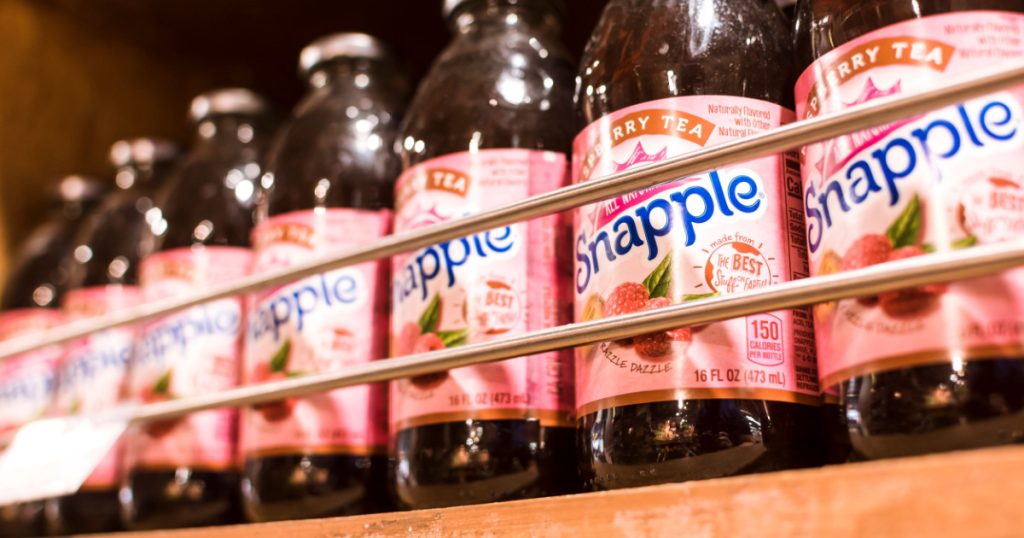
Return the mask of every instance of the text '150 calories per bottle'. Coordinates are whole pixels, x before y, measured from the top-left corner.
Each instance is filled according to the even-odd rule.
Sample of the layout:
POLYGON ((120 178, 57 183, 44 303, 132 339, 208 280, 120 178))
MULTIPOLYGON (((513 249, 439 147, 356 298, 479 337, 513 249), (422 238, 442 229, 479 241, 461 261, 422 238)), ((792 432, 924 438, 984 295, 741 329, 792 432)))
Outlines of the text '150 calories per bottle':
MULTIPOLYGON (((720 476, 814 464, 819 396, 810 313, 798 308, 595 344, 577 350, 577 407, 584 478, 596 490, 720 476)), ((791 82, 790 34, 776 5, 762 0, 611 0, 586 49, 579 73, 576 104, 583 127, 573 146, 573 182, 584 182, 773 129, 792 120, 793 112, 786 108, 791 82)), ((576 321, 586 321, 759 289, 807 275, 797 163, 787 155, 776 155, 727 166, 578 209, 574 236, 576 321)))
MULTIPOLYGON (((841 403, 855 457, 871 459, 1020 442, 1024 437, 1024 269, 972 280, 924 286, 815 306, 819 369, 823 386, 841 385, 841 403)), ((1018 238, 1024 230, 1024 123, 1024 89, 1015 88, 805 147, 801 155, 807 238, 812 274, 824 275, 935 252, 946 252, 1018 238)), ((798 10, 800 54, 806 67, 795 88, 797 117, 810 119, 880 98, 931 89, 1024 57, 1024 2, 1017 0, 878 0, 874 1, 818 0, 801 2, 798 10)))
MULTIPOLYGON (((445 2, 444 13, 455 35, 418 90, 401 131, 400 149, 403 171, 396 186, 395 232, 411 230, 504 205, 564 185, 572 127, 571 92, 573 66, 560 41, 560 2, 540 0, 469 0, 445 2)), ((397 381, 391 384, 391 424, 396 492, 401 505, 420 508, 495 501, 571 491, 576 487, 573 459, 571 354, 554 352, 397 381)), ((392 355, 426 352, 492 340, 566 322, 568 259, 559 260, 563 226, 558 215, 474 234, 395 257, 392 269, 392 355)))
MULTIPOLYGON (((311 88, 272 143, 268 153, 266 171, 260 182, 261 198, 254 235, 254 272, 281 268, 377 241, 390 231, 393 181, 400 168, 393 147, 408 86, 384 44, 367 34, 343 33, 324 37, 302 50, 299 69, 311 88)), ((352 514, 384 509, 387 498, 387 437, 386 384, 358 386, 265 404, 245 411, 243 425, 243 498, 249 519, 259 521, 352 514)), ((386 357, 387 332, 387 261, 381 260, 338 269, 254 294, 250 301, 245 368, 248 384, 332 371, 386 357)))

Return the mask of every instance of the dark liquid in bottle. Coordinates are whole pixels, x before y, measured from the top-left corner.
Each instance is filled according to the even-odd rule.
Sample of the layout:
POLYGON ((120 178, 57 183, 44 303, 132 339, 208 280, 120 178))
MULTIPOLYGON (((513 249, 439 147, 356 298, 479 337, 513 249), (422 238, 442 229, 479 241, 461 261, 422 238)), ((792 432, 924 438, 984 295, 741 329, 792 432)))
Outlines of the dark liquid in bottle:
MULTIPOLYGON (((855 458, 875 459, 1015 443, 1024 441, 1024 360, 1017 358, 986 357, 982 360, 966 362, 960 370, 951 356, 950 363, 914 367, 855 377, 842 383, 840 409, 831 412, 845 423, 848 436, 835 442, 852 444, 855 458), (950 395, 942 405, 935 405, 935 395, 950 395)), ((803 66, 847 42, 870 32, 898 22, 950 12, 991 10, 1024 13, 1024 0, 875 0, 868 2, 836 0, 811 0, 798 4, 798 52, 803 66)))
MULTIPOLYGON (((161 160, 148 170, 142 171, 120 184, 122 188, 109 194, 97 208, 86 217, 75 237, 75 249, 85 246, 92 255, 87 257, 68 256, 69 276, 68 290, 74 290, 112 285, 138 286, 138 262, 146 253, 146 211, 153 207, 152 193, 166 173, 169 161, 161 160)), ((47 501, 46 514, 50 534, 78 534, 116 531, 122 529, 117 485, 99 488, 83 488, 74 494, 47 501)))
MULTIPOLYGON (((573 65, 558 37, 559 26, 552 3, 541 0, 514 2, 499 0, 472 0, 456 8, 450 19, 457 35, 453 43, 443 52, 417 93, 402 131, 404 143, 400 152, 405 169, 432 158, 476 148, 518 148, 569 152, 573 132, 571 101, 573 65), (509 88, 521 92, 526 99, 504 93, 509 88)), ((573 460, 575 445, 573 428, 541 426, 539 420, 467 420, 405 428, 392 435, 394 486, 401 506, 422 508, 479 503, 573 492, 579 488, 573 460), (468 451, 476 456, 454 465, 468 451)))
MULTIPOLYGON (((253 220, 253 183, 258 180, 261 151, 266 142, 268 127, 266 119, 256 114, 215 113, 200 119, 197 128, 199 134, 193 148, 185 155, 157 194, 157 203, 167 224, 152 231, 153 253, 201 245, 209 247, 247 247, 253 220)), ((237 469, 215 470, 183 466, 174 468, 133 468, 127 470, 123 490, 131 493, 123 496, 122 516, 129 529, 143 530, 224 524, 241 521, 241 512, 238 499, 239 478, 237 469)), ((228 435, 235 439, 237 424, 235 420, 228 435)))
MULTIPOLYGON (((392 208, 393 182, 399 171, 399 163, 391 150, 405 103, 406 83, 390 60, 345 57, 318 64, 310 75, 312 92, 298 105, 288 124, 279 133, 267 154, 267 177, 273 178, 260 205, 260 219, 315 208, 344 208, 373 211, 392 208)), ((246 512, 251 520, 261 521, 357 514, 388 509, 387 454, 373 451, 368 454, 320 453, 310 447, 294 449, 293 453, 246 458, 242 489, 246 512)), ((372 386, 369 397, 386 402, 386 386, 372 386)), ((372 422, 386 421, 386 415, 368 417, 372 422)), ((387 315, 372 310, 363 315, 387 315)))
MULTIPOLYGON (((55 309, 59 306, 62 292, 67 284, 67 267, 61 264, 72 248, 74 235, 85 213, 99 201, 102 191, 99 184, 79 177, 64 179, 66 190, 74 191, 76 196, 62 200, 59 208, 34 230, 19 248, 4 286, 0 310, 33 309, 42 308, 55 309)), ((7 538, 38 536, 45 534, 44 501, 33 501, 0 507, 0 537, 7 538)))
MULTIPOLYGON (((701 0, 658 2, 646 0, 614 0, 608 4, 583 56, 577 93, 580 128, 624 107, 662 98, 691 95, 721 95, 753 98, 791 108, 793 71, 789 29, 775 4, 758 0, 701 0)), ((773 401, 744 399, 693 399, 620 406, 598 411, 579 418, 580 466, 590 489, 610 489, 799 467, 819 463, 816 452, 819 409, 813 406, 773 401)))

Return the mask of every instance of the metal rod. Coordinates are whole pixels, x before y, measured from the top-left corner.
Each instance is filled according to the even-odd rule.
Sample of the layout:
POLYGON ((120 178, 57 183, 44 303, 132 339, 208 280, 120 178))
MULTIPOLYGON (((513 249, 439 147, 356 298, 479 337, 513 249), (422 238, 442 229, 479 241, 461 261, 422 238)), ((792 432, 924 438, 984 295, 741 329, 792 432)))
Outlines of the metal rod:
POLYGON ((1011 66, 981 74, 959 82, 916 93, 879 99, 840 112, 794 123, 762 133, 602 178, 566 187, 492 210, 384 238, 369 245, 282 269, 249 276, 232 283, 214 287, 202 293, 152 302, 122 312, 69 324, 50 330, 46 334, 17 337, 0 343, 0 359, 49 345, 62 343, 113 327, 151 319, 213 300, 244 294, 283 284, 341 267, 391 256, 444 241, 562 211, 658 184, 701 173, 727 164, 754 159, 922 113, 1024 83, 1024 65, 1015 61, 1011 66))
POLYGON ((1024 240, 1010 243, 979 246, 960 251, 926 255, 842 273, 793 281, 747 293, 709 299, 633 314, 552 328, 485 343, 472 344, 435 352, 377 361, 336 371, 258 385, 253 385, 187 399, 150 404, 139 408, 133 417, 133 421, 147 421, 173 418, 198 411, 227 406, 246 406, 317 393, 333 389, 418 375, 625 337, 682 326, 696 325, 748 315, 885 292, 912 286, 972 278, 1004 271, 1024 264, 1024 240))

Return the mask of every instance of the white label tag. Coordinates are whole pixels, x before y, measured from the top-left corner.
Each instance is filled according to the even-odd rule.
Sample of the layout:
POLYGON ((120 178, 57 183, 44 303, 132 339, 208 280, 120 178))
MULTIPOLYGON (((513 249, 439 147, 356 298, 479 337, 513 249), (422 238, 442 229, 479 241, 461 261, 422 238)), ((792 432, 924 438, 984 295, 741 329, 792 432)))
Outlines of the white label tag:
POLYGON ((9 446, 0 455, 0 506, 15 503, 66 495, 76 492, 113 447, 128 426, 132 408, 122 408, 104 414, 100 417, 70 417, 43 419, 29 423, 20 429, 9 446))

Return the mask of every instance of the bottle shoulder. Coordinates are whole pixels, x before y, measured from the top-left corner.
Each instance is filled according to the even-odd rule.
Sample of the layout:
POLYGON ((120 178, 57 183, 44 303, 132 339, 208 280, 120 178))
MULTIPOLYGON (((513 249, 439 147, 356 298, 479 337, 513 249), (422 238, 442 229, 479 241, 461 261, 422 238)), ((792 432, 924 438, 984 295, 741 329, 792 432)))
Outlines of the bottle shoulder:
POLYGON ((504 31, 483 32, 457 37, 440 56, 417 91, 401 130, 399 148, 405 167, 445 154, 476 148, 501 148, 505 147, 567 151, 572 137, 572 92, 575 63, 556 37, 508 29, 504 31))
POLYGON ((59 304, 60 295, 67 283, 66 272, 62 264, 71 247, 74 228, 74 221, 58 218, 51 218, 35 229, 26 240, 16 254, 6 279, 0 304, 0 309, 26 308, 59 304), (35 297, 35 291, 43 286, 50 291, 47 297, 35 297))
POLYGON ((70 255, 66 258, 69 268, 68 289, 112 284, 137 284, 137 266, 143 254, 144 236, 147 230, 146 213, 154 204, 148 195, 142 195, 134 190, 118 191, 108 196, 101 205, 84 219, 74 240, 70 255))
POLYGON ((728 95, 758 99, 788 106, 794 75, 791 33, 784 18, 773 3, 754 0, 733 0, 729 2, 704 1, 690 2, 639 3, 634 1, 614 1, 607 6, 585 49, 577 79, 576 98, 581 127, 601 117, 624 107, 657 99, 690 95, 728 95))
POLYGON ((1024 13, 1024 0, 862 0, 858 1, 840 0, 803 2, 797 15, 805 21, 797 38, 801 48, 800 53, 802 58, 815 59, 861 36, 890 25, 919 18, 953 12, 991 10, 1024 13))
POLYGON ((256 185, 262 172, 260 147, 249 144, 209 145, 195 149, 186 157, 157 193, 156 202, 164 222, 162 233, 156 238, 155 249, 161 251, 197 245, 247 246, 251 229, 256 185))
POLYGON ((270 215, 308 208, 320 205, 377 209, 388 205, 390 186, 398 171, 397 158, 392 151, 401 115, 401 103, 395 98, 381 98, 365 92, 314 92, 303 100, 275 138, 267 154, 265 175, 261 182, 266 189, 264 202, 270 215))

